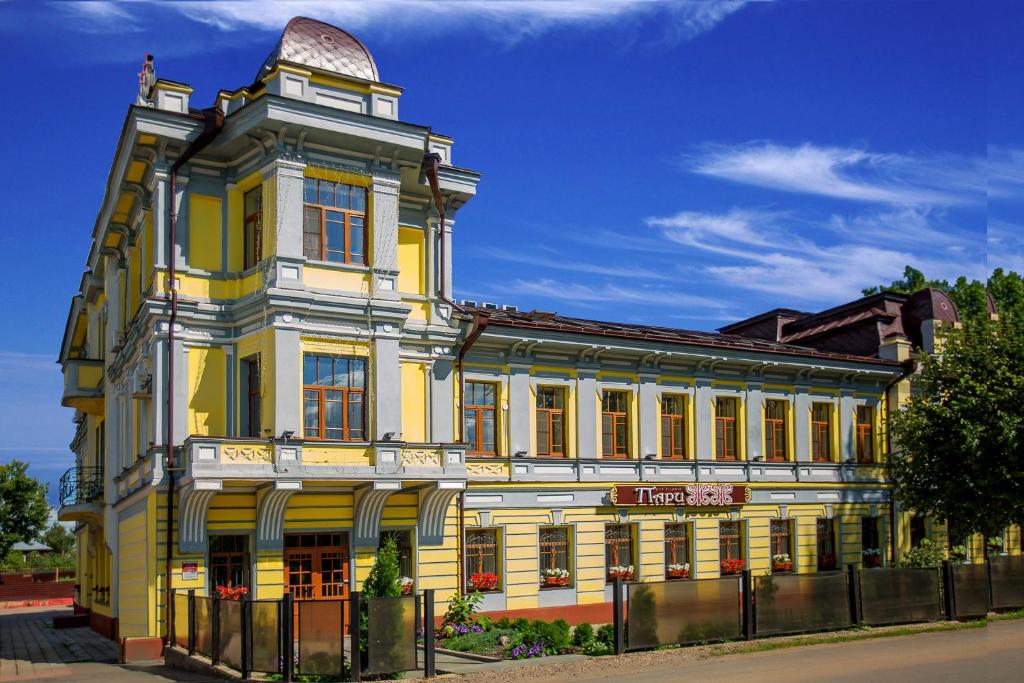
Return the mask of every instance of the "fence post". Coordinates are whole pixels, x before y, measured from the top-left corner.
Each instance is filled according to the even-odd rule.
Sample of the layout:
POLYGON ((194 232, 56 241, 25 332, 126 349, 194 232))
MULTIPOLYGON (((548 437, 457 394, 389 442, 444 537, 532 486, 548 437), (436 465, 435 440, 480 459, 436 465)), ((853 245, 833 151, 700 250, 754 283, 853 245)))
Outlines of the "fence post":
POLYGON ((856 563, 850 563, 848 566, 848 591, 850 606, 851 621, 853 625, 859 625, 863 618, 861 606, 858 569, 856 563))
POLYGON ((613 580, 613 615, 614 641, 614 651, 616 655, 622 655, 625 649, 625 634, 623 608, 623 585, 621 576, 616 576, 613 580))
POLYGON ((944 595, 944 604, 947 620, 956 620, 957 616, 955 587, 952 564, 949 560, 944 560, 941 565, 942 587, 944 595))
POLYGON ((751 640, 754 634, 753 593, 753 584, 751 570, 746 569, 742 571, 740 584, 742 595, 742 614, 743 636, 744 640, 751 640))
POLYGON ((293 680, 294 658, 294 621, 295 617, 293 597, 290 592, 285 592, 279 603, 279 623, 282 675, 285 683, 289 683, 293 680))
POLYGON ((196 645, 195 610, 195 589, 188 589, 188 624, 187 647, 189 656, 194 656, 196 645))
POLYGON ((434 617, 435 608, 434 601, 435 597, 434 593, 434 589, 428 589, 424 591, 424 607, 423 611, 424 637, 424 674, 427 679, 436 676, 436 663, 435 640, 434 617))
POLYGON ((361 681, 361 648, 360 593, 359 591, 353 591, 350 595, 350 664, 351 680, 356 682, 361 681))
POLYGON ((219 610, 220 598, 217 594, 213 599, 212 605, 211 624, 212 632, 211 637, 212 647, 211 660, 213 665, 219 664, 220 660, 220 608, 219 610))
POLYGON ((991 563, 988 557, 986 555, 985 560, 986 573, 988 589, 987 594, 987 612, 993 611, 993 605, 994 603, 992 587, 992 578, 991 563))
POLYGON ((247 594, 242 597, 241 612, 241 664, 240 675, 243 680, 247 679, 251 670, 252 632, 252 625, 251 612, 252 604, 250 596, 247 594))

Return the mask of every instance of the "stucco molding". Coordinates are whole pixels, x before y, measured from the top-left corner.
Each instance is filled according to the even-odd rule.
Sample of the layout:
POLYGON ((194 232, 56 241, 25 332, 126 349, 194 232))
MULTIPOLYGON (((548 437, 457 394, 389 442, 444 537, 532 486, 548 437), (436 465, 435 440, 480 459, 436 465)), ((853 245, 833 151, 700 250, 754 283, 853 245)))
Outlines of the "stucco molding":
POLYGON ((465 490, 465 483, 460 481, 439 481, 435 487, 421 489, 419 505, 419 545, 424 546, 432 546, 441 545, 444 540, 445 521, 448 509, 454 497, 465 490))
POLYGON ((374 482, 373 484, 356 490, 354 498, 354 544, 356 548, 377 547, 379 539, 381 519, 389 497, 401 488, 401 482, 374 482))
POLYGON ((193 482, 179 493, 179 512, 178 527, 179 551, 183 554, 205 552, 207 543, 207 516, 210 505, 214 497, 222 488, 222 482, 218 481, 193 482))
POLYGON ((257 502, 256 546, 258 551, 283 549, 283 535, 285 510, 292 495, 302 489, 302 481, 277 481, 271 486, 263 487, 257 491, 257 502))

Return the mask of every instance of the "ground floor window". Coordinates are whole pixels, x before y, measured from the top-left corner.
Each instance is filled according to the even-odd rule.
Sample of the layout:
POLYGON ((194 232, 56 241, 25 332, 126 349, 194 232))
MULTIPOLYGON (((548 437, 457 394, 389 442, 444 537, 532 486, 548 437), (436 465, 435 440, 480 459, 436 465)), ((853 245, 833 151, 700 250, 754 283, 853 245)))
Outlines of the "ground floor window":
POLYGON ((743 548, 742 522, 733 520, 719 522, 719 537, 721 574, 737 574, 744 569, 745 563, 743 548))
POLYGON ((667 579, 691 578, 690 523, 678 523, 676 524, 666 524, 665 529, 665 570, 667 579))
POLYGON ((407 529, 385 530, 380 534, 379 547, 383 547, 385 540, 390 537, 395 540, 399 563, 399 570, 403 585, 403 592, 411 592, 413 585, 415 560, 412 542, 412 530, 407 529))
POLYGON ((605 547, 607 580, 611 581, 617 577, 627 580, 632 580, 635 575, 635 553, 633 524, 610 524, 605 526, 605 547))
POLYGON ((818 518, 816 527, 817 567, 819 571, 827 571, 834 570, 838 567, 835 523, 834 519, 818 518))
POLYGON ((861 530, 862 562, 865 567, 876 567, 881 565, 882 549, 880 527, 880 521, 878 517, 861 517, 861 530))
POLYGON ((787 519, 776 519, 770 521, 770 539, 771 569, 773 573, 786 572, 792 571, 794 567, 793 556, 792 527, 792 521, 787 519))
POLYGON ((248 535, 211 535, 209 541, 210 591, 212 593, 218 586, 249 588, 249 576, 250 560, 248 535))
POLYGON ((912 549, 920 546, 922 541, 927 537, 925 518, 920 515, 913 515, 910 519, 909 525, 910 529, 910 541, 912 549))
POLYGON ((570 551, 569 528, 562 526, 557 527, 539 527, 539 554, 540 582, 542 586, 551 587, 572 585, 572 573, 570 567, 570 551))
POLYGON ((469 588, 486 592, 500 590, 501 580, 499 565, 499 530, 494 528, 487 529, 474 529, 466 532, 465 555, 465 567, 467 584, 469 588))

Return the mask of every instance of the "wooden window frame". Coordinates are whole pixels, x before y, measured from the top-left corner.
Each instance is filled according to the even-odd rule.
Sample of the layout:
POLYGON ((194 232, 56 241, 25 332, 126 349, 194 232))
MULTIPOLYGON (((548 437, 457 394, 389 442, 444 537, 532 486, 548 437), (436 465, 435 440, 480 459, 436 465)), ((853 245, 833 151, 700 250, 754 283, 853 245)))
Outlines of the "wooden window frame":
POLYGON ((211 534, 208 539, 208 555, 210 590, 212 594, 217 585, 227 585, 215 582, 216 574, 223 570, 226 576, 230 576, 233 569, 239 568, 243 577, 242 586, 251 590, 252 573, 250 540, 248 534, 211 534), (214 550, 215 539, 222 539, 224 538, 241 539, 244 543, 244 550, 214 550))
POLYGON ((742 560, 746 562, 744 543, 744 526, 742 520, 719 520, 719 558, 720 562, 726 560, 742 560), (736 536, 723 534, 724 525, 735 525, 737 530, 736 536), (734 537, 737 551, 737 557, 731 557, 729 553, 723 551, 728 550, 731 544, 734 537))
POLYGON ((769 561, 771 566, 772 559, 775 555, 784 553, 789 555, 795 567, 795 556, 793 542, 793 533, 794 525, 792 519, 771 519, 769 526, 769 561), (785 539, 785 549, 780 548, 779 539, 785 539), (776 531, 781 527, 784 531, 776 531))
POLYGON ((666 523, 664 530, 664 565, 666 572, 669 564, 691 564, 689 578, 693 578, 695 573, 692 561, 693 541, 692 524, 687 522, 666 523), (681 543, 685 546, 685 551, 681 556, 678 552, 678 547, 681 543), (682 530, 681 534, 673 532, 677 530, 682 530))
MULTIPOLYGON (((363 363, 363 384, 361 388, 322 385, 312 385, 303 383, 302 410, 302 435, 307 440, 324 441, 367 442, 366 374, 367 370, 366 358, 360 357, 337 356, 316 353, 303 355, 303 365, 307 356, 317 357, 318 366, 321 358, 340 359, 351 361, 355 360, 363 363), (340 391, 342 395, 342 434, 341 438, 326 437, 326 395, 327 391, 340 391), (305 421, 305 407, 308 399, 307 392, 315 392, 317 396, 318 412, 317 435, 307 435, 305 421), (352 396, 360 396, 362 434, 355 438, 350 434, 349 417, 349 410, 352 396)), ((319 370, 316 377, 319 379, 319 370)))
POLYGON ((499 434, 497 409, 499 389, 499 383, 474 380, 467 380, 465 389, 478 385, 490 386, 493 391, 494 403, 491 405, 470 403, 470 396, 475 392, 463 390, 466 398, 466 403, 463 408, 464 430, 467 434, 470 430, 466 428, 471 418, 475 423, 475 443, 467 443, 466 455, 479 456, 498 456, 498 438, 499 434), (483 432, 484 416, 490 412, 494 432, 492 450, 485 450, 483 432))
POLYGON ((765 439, 765 460, 769 462, 785 462, 789 459, 787 414, 788 410, 788 402, 780 399, 767 399, 765 403, 764 421, 765 439), (782 407, 781 417, 771 417, 773 407, 782 407), (781 434, 781 447, 779 447, 778 438, 781 434))
POLYGON ((832 518, 817 518, 816 523, 815 542, 817 566, 817 571, 834 571, 840 569, 840 540, 836 520, 832 518), (828 538, 823 538, 822 531, 823 527, 828 530, 828 538), (826 555, 832 555, 832 564, 830 567, 826 555), (829 548, 825 545, 831 545, 831 552, 828 552, 829 548))
POLYGON ((253 438, 261 437, 261 401, 262 397, 261 386, 261 367, 259 354, 254 354, 243 359, 246 381, 246 393, 244 397, 246 408, 246 422, 242 436, 253 438))
MULTIPOLYGON (((547 525, 538 527, 538 563, 541 581, 544 581, 544 570, 557 568, 569 571, 569 583, 563 587, 572 586, 574 582, 574 572, 572 566, 572 556, 571 527, 563 525, 547 525), (545 541, 544 537, 546 532, 562 533, 565 539, 561 541, 545 541), (557 565, 557 556, 559 552, 564 553, 565 565, 561 567, 557 565), (561 552, 556 548, 562 547, 561 552)), ((546 588, 542 585, 542 589, 546 588)))
POLYGON ((832 430, 833 412, 833 404, 829 402, 812 402, 811 407, 811 462, 833 462, 832 430), (824 408, 827 412, 827 419, 823 420, 816 419, 815 411, 824 408))
POLYGON ((860 464, 871 464, 875 463, 874 416, 875 412, 872 406, 860 405, 856 407, 855 425, 855 436, 856 462, 860 464), (867 421, 862 421, 862 411, 867 412, 867 421))
POLYGON ((480 592, 501 592, 504 580, 501 562, 501 530, 497 527, 488 527, 486 528, 476 528, 467 530, 464 543, 465 581, 467 586, 471 586, 471 575, 478 573, 487 573, 485 569, 486 551, 489 547, 493 556, 494 572, 498 579, 494 590, 480 592), (474 535, 489 534, 493 534, 493 542, 488 543, 472 542, 474 535))
POLYGON ((636 533, 634 525, 629 523, 623 524, 605 524, 604 544, 605 548, 605 564, 606 582, 611 583, 611 579, 607 577, 611 567, 616 566, 634 566, 634 577, 636 573, 636 533), (610 535, 613 529, 618 532, 624 529, 627 533, 625 537, 610 535), (625 546, 628 557, 623 561, 621 550, 625 546))
POLYGON ((739 461, 739 437, 738 426, 740 409, 738 397, 718 396, 715 399, 715 460, 730 461, 739 461), (733 416, 721 416, 719 407, 727 404, 733 406, 733 416))
MULTIPOLYGON (((546 386, 537 387, 535 412, 536 420, 535 438, 538 457, 566 458, 566 425, 565 414, 566 392, 564 387, 546 386), (542 396, 548 394, 561 400, 561 407, 541 407, 542 396), (561 439, 556 441, 554 437, 554 425, 556 415, 559 419, 560 425, 561 439), (547 444, 542 444, 540 438, 541 432, 540 427, 543 423, 547 428, 547 444)), ((553 400, 553 404, 558 402, 553 400)))
POLYGON ((244 214, 248 197, 255 192, 259 193, 258 205, 255 211, 244 215, 243 220, 243 271, 255 266, 262 260, 263 234, 262 216, 263 212, 262 191, 262 185, 257 185, 243 193, 242 205, 244 214))
POLYGON ((628 390, 606 389, 602 391, 601 401, 602 407, 601 419, 602 447, 602 458, 609 459, 628 459, 630 455, 631 436, 630 423, 630 402, 631 394, 628 390), (624 410, 608 410, 606 406, 606 399, 616 395, 624 400, 624 410), (611 418, 611 443, 612 453, 605 451, 605 431, 604 427, 606 418, 611 418), (623 450, 619 451, 616 441, 617 430, 621 427, 625 432, 623 450))
POLYGON ((688 458, 686 421, 687 405, 687 396, 683 394, 663 394, 661 405, 661 457, 665 460, 684 460, 688 458), (678 412, 666 412, 666 407, 678 401, 679 405, 678 412), (676 435, 678 425, 679 438, 677 443, 676 435))
POLYGON ((369 189, 362 186, 305 177, 303 189, 303 214, 302 218, 303 240, 303 253, 306 258, 325 262, 364 266, 369 265, 368 253, 369 241, 369 232, 367 223, 368 211, 364 209, 363 211, 320 204, 320 185, 326 183, 335 186, 334 193, 340 186, 348 189, 350 207, 353 189, 364 192, 364 206, 368 208, 369 198, 369 189), (336 249, 328 250, 326 226, 326 211, 337 212, 343 214, 344 230, 344 242, 340 250, 344 257, 342 261, 329 260, 328 251, 340 251, 336 249), (319 237, 319 254, 315 256, 308 253, 305 242, 307 214, 313 211, 318 211, 319 237), (359 228, 352 228, 352 218, 362 218, 362 236, 363 252, 361 260, 354 260, 352 252, 352 231, 359 228), (305 193, 306 187, 305 182, 315 182, 317 189, 317 202, 306 201, 305 193))

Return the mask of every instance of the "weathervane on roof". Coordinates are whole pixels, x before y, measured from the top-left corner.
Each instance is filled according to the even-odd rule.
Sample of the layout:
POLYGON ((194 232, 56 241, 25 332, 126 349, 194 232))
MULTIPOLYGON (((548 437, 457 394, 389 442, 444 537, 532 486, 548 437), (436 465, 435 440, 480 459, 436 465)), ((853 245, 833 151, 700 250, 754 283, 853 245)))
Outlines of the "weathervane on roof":
POLYGON ((146 53, 142 68, 138 75, 138 80, 139 88, 137 100, 138 105, 142 106, 153 107, 153 102, 151 97, 156 81, 154 62, 154 56, 150 53, 146 53))

